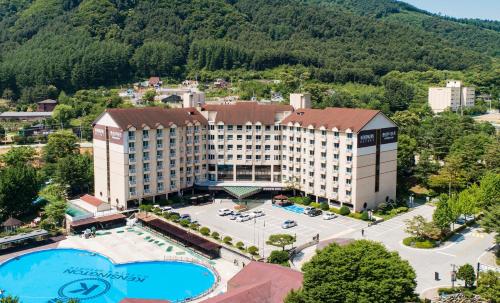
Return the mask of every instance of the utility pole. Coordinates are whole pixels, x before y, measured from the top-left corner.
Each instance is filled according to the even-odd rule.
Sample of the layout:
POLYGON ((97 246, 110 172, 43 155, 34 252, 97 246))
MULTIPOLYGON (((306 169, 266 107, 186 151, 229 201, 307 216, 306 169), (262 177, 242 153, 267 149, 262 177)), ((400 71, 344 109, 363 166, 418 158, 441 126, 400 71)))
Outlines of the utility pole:
POLYGON ((455 264, 451 264, 452 268, 451 274, 451 278, 452 288, 454 288, 454 283, 456 279, 456 266, 455 264))

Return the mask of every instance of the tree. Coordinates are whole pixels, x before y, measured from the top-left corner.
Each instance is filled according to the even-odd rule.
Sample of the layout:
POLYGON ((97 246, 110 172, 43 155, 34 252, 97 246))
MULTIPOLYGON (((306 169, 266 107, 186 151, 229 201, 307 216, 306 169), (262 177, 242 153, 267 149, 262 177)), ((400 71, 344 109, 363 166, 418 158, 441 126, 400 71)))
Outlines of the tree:
POLYGON ((93 170, 92 157, 88 153, 84 154, 79 154, 69 155, 58 160, 55 166, 54 175, 54 180, 59 183, 69 186, 70 192, 72 194, 87 192, 92 188, 93 178, 93 170))
POLYGON ((269 263, 278 264, 285 266, 289 266, 289 262, 290 256, 288 252, 284 251, 275 250, 273 251, 272 251, 267 260, 269 263))
POLYGON ((405 221, 406 225, 405 232, 414 236, 418 238, 425 239, 431 239, 435 240, 439 239, 441 235, 441 230, 432 222, 428 222, 423 216, 419 215, 405 221))
POLYGON ((20 146, 22 147, 17 147, 9 149, 8 152, 0 156, 0 160, 4 165, 11 166, 15 166, 19 164, 31 164, 35 158, 36 152, 34 148, 27 146, 20 146))
POLYGON ((286 303, 324 302, 329 303, 355 303, 359 302, 390 303, 408 302, 415 299, 416 276, 414 271, 407 261, 401 259, 397 252, 390 252, 381 244, 365 240, 359 240, 343 246, 332 244, 321 250, 307 263, 303 267, 304 277, 303 288, 290 294, 285 300, 286 303))
POLYGON ((494 303, 498 302, 500 299, 500 272, 491 271, 480 272, 478 281, 477 282, 477 287, 476 292, 484 299, 489 300, 494 303))
POLYGON ((384 78, 383 83, 385 90, 384 97, 385 101, 389 103, 390 109, 393 112, 399 111, 406 110, 411 102, 413 101, 414 95, 414 90, 412 86, 400 80, 391 78, 384 78))
POLYGON ((453 221, 453 216, 450 208, 448 204, 449 197, 445 194, 440 194, 438 202, 436 208, 434 211, 433 216, 433 221, 436 225, 438 227, 443 231, 444 231, 450 228, 450 225, 453 221))
POLYGON ((292 245, 296 240, 297 239, 293 236, 288 234, 277 234, 273 235, 270 235, 268 240, 266 243, 273 246, 280 247, 284 252, 285 247, 289 245, 292 245))
POLYGON ((25 164, 18 164, 13 166, 7 166, 0 170, 0 212, 3 217, 10 216, 16 216, 28 213, 32 210, 32 202, 36 197, 39 186, 36 171, 32 166, 25 164))
POLYGON ((452 189, 457 190, 464 188, 467 182, 467 178, 465 169, 464 164, 461 158, 457 155, 450 155, 445 158, 445 163, 443 167, 439 170, 437 175, 434 175, 429 178, 429 184, 431 187, 444 189, 448 187, 450 194, 452 189))
POLYGON ((0 299, 0 303, 20 303, 19 299, 17 298, 19 297, 14 297, 10 295, 7 296, 0 299))
POLYGON ((182 50, 179 48, 167 42, 159 41, 155 41, 153 42, 146 42, 136 50, 132 58, 132 63, 139 75, 148 77, 149 76, 177 76, 177 74, 180 70, 180 66, 182 63, 182 50))
POLYGON ((464 281, 465 287, 469 288, 473 287, 476 277, 475 273, 474 268, 473 266, 469 264, 465 264, 465 265, 460 266, 456 275, 457 279, 462 280, 464 281))
POLYGON ((65 187, 60 184, 55 183, 47 186, 40 194, 44 199, 48 201, 47 205, 44 207, 45 219, 47 223, 51 225, 56 227, 61 226, 65 218, 67 208, 67 204, 65 187))
POLYGON ((458 198, 459 203, 461 204, 462 214, 467 215, 472 215, 477 214, 479 210, 477 205, 481 195, 479 187, 475 184, 472 185, 472 186, 466 189, 459 193, 458 198))
POLYGON ((46 162, 51 163, 56 163, 60 159, 67 156, 77 154, 79 150, 78 147, 78 139, 72 132, 64 130, 60 130, 48 136, 48 140, 47 144, 43 147, 43 158, 46 162))
POLYGON ((75 117, 74 109, 70 106, 65 104, 58 104, 54 109, 52 113, 52 117, 55 121, 57 123, 62 126, 66 126, 69 125, 70 120, 75 117))
POLYGON ((146 103, 150 103, 154 102, 154 99, 156 95, 156 92, 153 90, 149 90, 145 92, 142 97, 142 101, 146 103))

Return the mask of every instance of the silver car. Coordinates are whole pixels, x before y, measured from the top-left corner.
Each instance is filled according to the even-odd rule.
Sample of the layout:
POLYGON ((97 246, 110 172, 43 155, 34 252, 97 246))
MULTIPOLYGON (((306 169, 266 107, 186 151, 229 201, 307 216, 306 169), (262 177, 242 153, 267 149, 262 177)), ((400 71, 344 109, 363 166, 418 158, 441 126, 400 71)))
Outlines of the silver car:
POLYGON ((284 230, 285 229, 291 228, 297 226, 297 222, 293 220, 287 220, 283 222, 281 226, 284 230))

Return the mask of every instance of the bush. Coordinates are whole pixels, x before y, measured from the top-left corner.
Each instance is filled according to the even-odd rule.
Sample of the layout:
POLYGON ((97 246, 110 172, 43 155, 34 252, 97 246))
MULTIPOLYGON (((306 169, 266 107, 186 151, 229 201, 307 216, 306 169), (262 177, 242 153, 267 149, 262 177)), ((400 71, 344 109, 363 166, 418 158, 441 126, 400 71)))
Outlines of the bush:
POLYGON ((330 212, 338 214, 340 213, 339 209, 334 207, 331 207, 329 210, 330 212))
POLYGON ((386 212, 388 208, 388 204, 386 202, 383 202, 379 203, 379 204, 377 208, 377 210, 381 212, 381 213, 385 213, 386 212))
POLYGON ((433 248, 437 246, 437 242, 433 240, 427 239, 421 239, 417 237, 408 237, 404 239, 403 240, 403 244, 407 246, 412 247, 423 249, 428 249, 433 248))
POLYGON ((232 238, 228 236, 225 236, 223 239, 223 243, 230 245, 232 245, 232 238))
POLYGON ((169 220, 175 221, 176 222, 178 221, 180 217, 179 214, 174 213, 170 213, 172 214, 169 214, 169 220))
POLYGON ((339 214, 345 216, 349 215, 350 213, 350 209, 346 206, 342 206, 339 210, 339 214))
POLYGON ((258 248, 255 246, 251 246, 247 248, 247 252, 251 254, 252 255, 257 255, 258 253, 258 248))
POLYGON ((147 212, 151 212, 153 207, 152 205, 148 204, 142 204, 139 206, 139 210, 142 211, 147 212))
POLYGON ((362 212, 361 215, 361 220, 368 221, 369 221, 369 217, 368 210, 367 212, 366 210, 362 212))
POLYGON ((311 201, 310 197, 304 197, 298 196, 296 197, 292 197, 288 199, 292 202, 292 203, 305 205, 307 206, 311 204, 311 201))
POLYGON ((190 229, 197 231, 199 228, 199 224, 195 223, 191 223, 189 226, 190 229))
POLYGON ((273 250, 267 260, 269 263, 278 264, 285 266, 289 266, 289 259, 290 257, 288 252, 286 251, 275 250, 274 252, 273 250))
POLYGON ((237 248, 240 250, 244 250, 244 243, 240 241, 236 243, 235 246, 237 248))
POLYGON ((186 219, 182 219, 184 220, 180 220, 179 224, 180 222, 181 226, 186 227, 188 227, 190 225, 190 221, 186 219))
POLYGON ((213 233, 212 231, 211 237, 217 240, 219 239, 220 235, 218 232, 214 231, 213 233))
POLYGON ((207 227, 201 227, 199 230, 202 235, 206 236, 210 235, 210 229, 207 227))
POLYGON ((316 208, 320 208, 321 205, 318 203, 314 202, 309 204, 311 205, 309 206, 316 208))
POLYGON ((320 207, 321 207, 322 210, 325 211, 329 210, 329 206, 327 202, 322 202, 320 207))
POLYGON ((401 206, 403 207, 398 207, 396 210, 398 214, 400 213, 404 213, 408 211, 409 208, 405 206, 401 206))

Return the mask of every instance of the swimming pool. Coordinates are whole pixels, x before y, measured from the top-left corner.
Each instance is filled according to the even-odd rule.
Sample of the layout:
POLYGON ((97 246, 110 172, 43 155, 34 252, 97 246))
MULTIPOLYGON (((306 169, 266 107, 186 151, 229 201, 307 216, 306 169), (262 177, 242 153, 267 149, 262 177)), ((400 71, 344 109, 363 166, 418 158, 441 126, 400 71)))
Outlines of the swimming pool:
POLYGON ((274 204, 274 206, 280 208, 296 213, 302 214, 304 210, 304 208, 299 206, 294 205, 284 206, 284 207, 274 204))
POLYGON ((8 261, 0 265, 0 285, 7 295, 17 295, 22 303, 51 303, 60 300, 64 302, 70 298, 76 298, 82 303, 116 303, 125 298, 156 299, 168 300, 174 302, 199 296, 211 288, 216 283, 216 277, 212 271, 206 267, 194 263, 174 261, 158 261, 115 264, 105 257, 85 250, 67 249, 51 249, 37 252, 29 253, 8 261))

